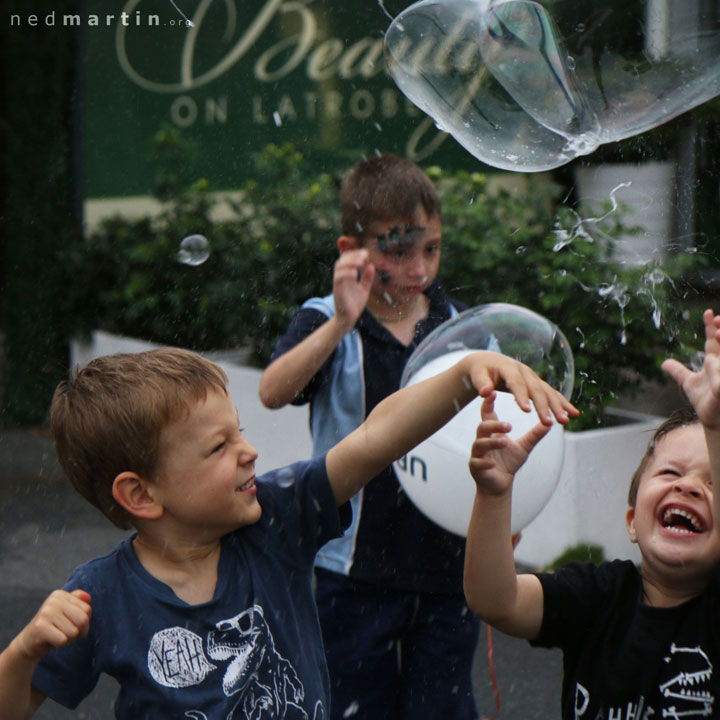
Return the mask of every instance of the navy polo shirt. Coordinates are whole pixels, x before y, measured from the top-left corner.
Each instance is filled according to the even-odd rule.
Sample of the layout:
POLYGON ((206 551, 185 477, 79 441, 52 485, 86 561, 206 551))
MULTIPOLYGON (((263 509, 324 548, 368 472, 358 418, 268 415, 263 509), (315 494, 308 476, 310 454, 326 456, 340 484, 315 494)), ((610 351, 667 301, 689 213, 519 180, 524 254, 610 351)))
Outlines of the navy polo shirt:
MULTIPOLYGON (((465 540, 441 528, 420 512, 404 492, 392 470, 389 466, 366 486, 353 561, 349 571, 351 577, 404 590, 421 592, 462 593, 462 581, 465 540)), ((430 301, 429 315, 417 324, 414 339, 408 346, 404 345, 365 309, 356 325, 362 339, 366 414, 370 412, 380 401, 398 389, 405 364, 419 343, 431 332, 450 317, 450 302, 436 281, 425 292, 430 301)), ((272 358, 277 358, 299 343, 328 319, 322 312, 311 309, 301 309, 292 319, 287 331, 277 342, 272 358)), ((299 405, 310 402, 317 391, 328 378, 332 355, 293 403, 299 405)), ((463 304, 452 302, 458 312, 466 308, 463 304)))

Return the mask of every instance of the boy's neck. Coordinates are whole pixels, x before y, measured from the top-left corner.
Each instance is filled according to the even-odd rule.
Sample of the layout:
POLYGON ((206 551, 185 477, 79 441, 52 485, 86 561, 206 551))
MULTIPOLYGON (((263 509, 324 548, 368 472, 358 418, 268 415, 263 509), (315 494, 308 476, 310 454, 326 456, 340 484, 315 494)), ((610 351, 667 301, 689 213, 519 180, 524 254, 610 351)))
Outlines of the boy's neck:
POLYGON ((369 310, 378 321, 385 323, 395 323, 407 321, 417 318, 421 319, 426 316, 429 308, 429 301, 426 295, 421 293, 412 297, 403 303, 396 301, 389 302, 383 298, 371 295, 368 300, 367 306, 369 310))
POLYGON ((666 581, 660 580, 643 572, 642 577, 643 599, 644 604, 653 607, 669 608, 680 605, 698 596, 707 588, 708 578, 691 578, 684 581, 673 578, 666 581))
POLYGON ((217 571, 221 550, 221 539, 202 544, 196 544, 184 542, 168 542, 139 532, 133 541, 133 549, 138 560, 145 570, 158 580, 169 586, 178 597, 191 605, 206 602, 212 599, 217 581, 217 571))

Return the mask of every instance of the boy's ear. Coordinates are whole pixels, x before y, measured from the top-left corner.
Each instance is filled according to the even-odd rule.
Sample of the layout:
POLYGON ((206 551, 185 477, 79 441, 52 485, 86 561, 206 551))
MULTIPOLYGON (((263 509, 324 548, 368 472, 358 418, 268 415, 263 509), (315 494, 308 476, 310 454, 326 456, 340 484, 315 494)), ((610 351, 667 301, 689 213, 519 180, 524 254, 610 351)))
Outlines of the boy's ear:
POLYGON ((350 250, 359 249, 360 245, 357 238, 351 236, 343 235, 338 239, 337 243, 337 247, 340 253, 350 250))
POLYGON ((626 525, 628 532, 630 541, 633 543, 637 543, 637 536, 634 525, 634 521, 635 511, 634 507, 629 507, 626 513, 626 525))
POLYGON ((156 519, 162 516, 164 507, 155 499, 152 486, 135 472, 126 471, 117 475, 113 483, 112 494, 117 503, 133 516, 146 519, 156 519))

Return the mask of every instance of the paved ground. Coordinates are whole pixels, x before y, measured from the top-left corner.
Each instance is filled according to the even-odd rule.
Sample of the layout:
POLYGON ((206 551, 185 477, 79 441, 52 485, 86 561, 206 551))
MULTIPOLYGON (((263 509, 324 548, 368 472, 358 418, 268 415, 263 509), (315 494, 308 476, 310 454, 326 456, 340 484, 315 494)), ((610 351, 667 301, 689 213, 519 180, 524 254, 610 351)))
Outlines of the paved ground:
MULTIPOLYGON (((3 580, 0 589, 0 645, 4 648, 15 633, 34 613, 50 590, 62 584, 69 573, 77 564, 112 547, 123 535, 73 491, 62 477, 55 460, 51 441, 45 434, 15 431, 0 433, 0 576, 3 580)), ((561 670, 561 658, 557 652, 531 649, 526 643, 495 633, 493 637, 495 671, 500 689, 502 707, 497 720, 548 720, 558 717, 561 670)), ((35 717, 41 720, 64 720, 71 717, 98 720, 112 717, 112 704, 116 689, 114 681, 106 679, 74 714, 48 700, 35 717)), ((483 716, 495 713, 495 703, 488 666, 486 632, 483 627, 474 670, 477 700, 483 716)))

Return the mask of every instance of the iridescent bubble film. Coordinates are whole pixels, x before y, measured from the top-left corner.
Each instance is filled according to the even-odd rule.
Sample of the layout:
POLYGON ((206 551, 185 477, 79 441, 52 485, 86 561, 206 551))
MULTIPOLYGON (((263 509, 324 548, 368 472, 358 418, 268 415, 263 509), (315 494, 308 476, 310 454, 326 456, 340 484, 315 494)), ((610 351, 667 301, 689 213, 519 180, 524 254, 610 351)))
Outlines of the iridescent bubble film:
POLYGON ((558 167, 605 144, 643 133, 720 94, 720 18, 713 4, 690 0, 685 3, 608 1, 548 0, 542 4, 523 0, 423 0, 408 7, 394 19, 385 36, 385 56, 388 70, 403 93, 479 160, 495 167, 519 171, 539 171, 558 167))

